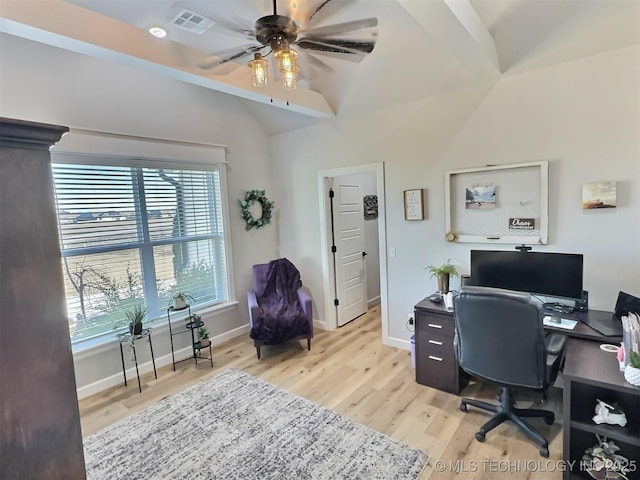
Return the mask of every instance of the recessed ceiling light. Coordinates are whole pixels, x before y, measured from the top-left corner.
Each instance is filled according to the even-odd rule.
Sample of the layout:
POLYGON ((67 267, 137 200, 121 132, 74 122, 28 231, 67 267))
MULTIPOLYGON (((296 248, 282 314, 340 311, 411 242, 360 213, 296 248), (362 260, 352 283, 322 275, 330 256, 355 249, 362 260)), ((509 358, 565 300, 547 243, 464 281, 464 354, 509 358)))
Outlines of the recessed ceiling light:
POLYGON ((150 27, 148 31, 152 35, 158 38, 162 38, 166 37, 167 33, 166 30, 160 27, 156 26, 152 27, 150 27))

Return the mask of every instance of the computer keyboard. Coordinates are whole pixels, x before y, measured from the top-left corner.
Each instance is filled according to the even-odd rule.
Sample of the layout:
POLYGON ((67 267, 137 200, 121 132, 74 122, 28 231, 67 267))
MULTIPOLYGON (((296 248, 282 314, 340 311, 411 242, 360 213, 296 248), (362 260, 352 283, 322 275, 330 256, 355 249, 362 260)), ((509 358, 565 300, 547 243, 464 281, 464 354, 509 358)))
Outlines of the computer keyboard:
POLYGON ((545 303, 544 306, 545 309, 553 312, 567 314, 574 312, 574 308, 570 306, 557 303, 545 303))

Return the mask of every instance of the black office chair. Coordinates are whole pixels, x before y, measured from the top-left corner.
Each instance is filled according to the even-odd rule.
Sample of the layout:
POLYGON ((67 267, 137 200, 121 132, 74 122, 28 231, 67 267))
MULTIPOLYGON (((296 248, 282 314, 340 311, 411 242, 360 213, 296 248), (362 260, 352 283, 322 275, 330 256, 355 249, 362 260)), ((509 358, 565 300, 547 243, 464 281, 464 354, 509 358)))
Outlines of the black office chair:
POLYGON ((511 387, 522 387, 543 392, 554 382, 563 359, 563 350, 566 337, 555 334, 546 336, 543 327, 543 304, 525 293, 485 287, 465 287, 454 297, 455 331, 454 345, 459 364, 467 373, 482 380, 502 386, 499 396, 500 406, 473 399, 462 398, 459 410, 466 412, 468 404, 496 414, 479 429, 474 438, 483 443, 487 433, 505 421, 510 420, 538 445, 540 454, 545 458, 549 457, 548 440, 525 421, 522 417, 542 417, 547 425, 554 423, 554 413, 546 410, 516 408, 511 387))

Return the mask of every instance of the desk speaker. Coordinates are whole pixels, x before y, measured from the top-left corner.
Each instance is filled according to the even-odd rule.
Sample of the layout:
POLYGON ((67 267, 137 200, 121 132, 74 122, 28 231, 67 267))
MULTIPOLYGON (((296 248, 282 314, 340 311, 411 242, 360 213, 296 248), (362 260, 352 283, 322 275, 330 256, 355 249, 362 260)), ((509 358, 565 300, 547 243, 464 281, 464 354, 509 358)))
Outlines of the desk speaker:
POLYGON ((582 312, 584 312, 588 311, 588 291, 583 290, 582 293, 582 298, 579 300, 575 302, 575 310, 582 312))

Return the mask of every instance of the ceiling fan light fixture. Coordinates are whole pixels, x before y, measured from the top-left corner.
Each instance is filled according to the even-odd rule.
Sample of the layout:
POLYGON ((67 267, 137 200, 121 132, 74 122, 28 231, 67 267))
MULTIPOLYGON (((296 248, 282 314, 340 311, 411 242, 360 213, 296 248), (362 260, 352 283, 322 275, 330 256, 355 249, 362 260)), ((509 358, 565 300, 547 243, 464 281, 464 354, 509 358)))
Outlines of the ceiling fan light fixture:
POLYGON ((301 69, 297 66, 295 70, 281 71, 281 79, 282 87, 286 90, 295 90, 297 85, 297 72, 301 69))
POLYGON ((290 49, 287 45, 287 47, 278 51, 274 52, 274 57, 278 62, 280 72, 295 72, 299 70, 296 64, 296 59, 298 55, 297 51, 290 49))
POLYGON ((252 74, 252 82, 255 87, 265 87, 268 85, 269 71, 269 65, 268 61, 264 60, 260 53, 254 53, 254 60, 248 62, 248 66, 251 68, 252 74))
MULTIPOLYGON (((345 59, 358 62, 374 50, 377 31, 370 31, 378 25, 378 20, 374 17, 318 27, 307 30, 301 29, 292 17, 277 14, 277 0, 273 0, 273 14, 260 17, 255 22, 252 30, 232 26, 227 28, 244 36, 255 37, 256 44, 241 47, 239 51, 225 54, 212 62, 203 63, 201 68, 212 68, 233 61, 238 61, 253 53, 255 58, 247 63, 252 73, 252 82, 255 87, 263 87, 268 86, 269 64, 259 52, 269 48, 265 56, 273 54, 272 74, 276 75, 276 67, 281 73, 281 87, 287 90, 295 89, 300 68, 297 64, 298 51, 292 49, 291 44, 310 55, 305 59, 312 66, 328 72, 332 71, 331 67, 313 56, 313 54, 333 56, 338 53, 345 59), (366 31, 368 38, 361 40, 353 37, 351 32, 366 31)), ((324 0, 307 19, 308 22, 331 1, 324 0)), ((288 9, 297 17, 299 2, 291 0, 288 9)))
POLYGON ((300 70, 300 67, 295 63, 298 56, 298 53, 286 44, 283 48, 274 53, 274 58, 277 60, 281 76, 282 87, 286 90, 292 90, 296 89, 297 83, 297 74, 300 70))

